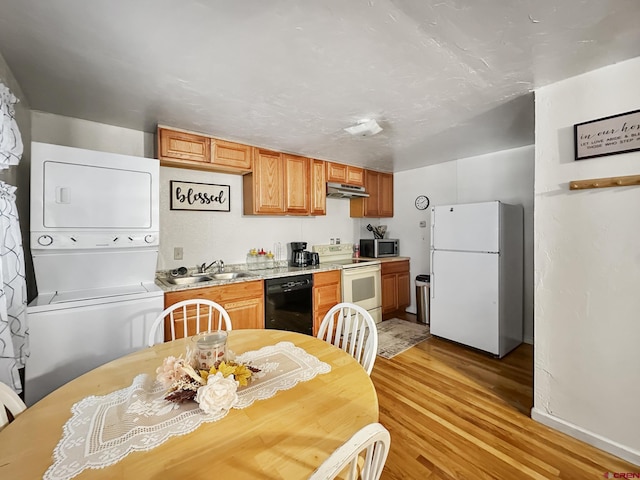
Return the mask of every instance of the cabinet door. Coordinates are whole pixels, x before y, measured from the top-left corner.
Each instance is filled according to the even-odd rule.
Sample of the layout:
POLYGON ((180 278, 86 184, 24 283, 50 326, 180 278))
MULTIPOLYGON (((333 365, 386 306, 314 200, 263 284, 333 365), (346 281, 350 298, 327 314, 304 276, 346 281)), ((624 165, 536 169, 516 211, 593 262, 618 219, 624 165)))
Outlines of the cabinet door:
POLYGON ((341 302, 341 275, 338 269, 333 271, 314 273, 313 303, 314 321, 313 334, 317 335, 319 327, 324 317, 330 308, 341 302))
POLYGON ((347 179, 347 165, 331 162, 326 162, 327 178, 327 182, 346 183, 347 179))
POLYGON ((285 185, 285 213, 292 214, 308 215, 310 211, 310 176, 309 159, 304 157, 283 154, 282 157, 284 171, 285 185))
MULTIPOLYGON (((165 293, 165 308, 184 300, 193 299, 205 299, 215 301, 212 288, 202 288, 198 289, 171 292, 165 293)), ((195 335, 197 330, 196 325, 196 310, 194 306, 187 309, 187 336, 195 335)), ((174 321, 176 338, 183 338, 184 317, 179 309, 174 315, 174 321)), ((170 319, 165 317, 164 326, 164 338, 165 342, 171 340, 171 332, 170 319)), ((200 330, 206 329, 206 324, 201 323, 200 330)))
POLYGON ((325 162, 321 160, 314 160, 311 161, 311 198, 310 215, 326 215, 326 177, 325 162))
POLYGON ((379 181, 380 173, 366 169, 365 176, 365 187, 366 191, 369 195, 369 197, 364 199, 364 217, 379 217, 379 181))
POLYGON ((397 286, 398 290, 397 299, 397 310, 404 309, 409 306, 411 302, 410 297, 410 275, 407 271, 407 273, 397 274, 397 286))
POLYGON ((393 209, 393 174, 380 173, 378 179, 378 212, 380 217, 393 217, 394 210, 393 209))
POLYGON ((264 328, 264 302, 262 298, 257 298, 223 302, 221 304, 228 313, 231 319, 233 329, 260 329, 264 328))
POLYGON ((253 190, 253 212, 259 214, 281 214, 285 212, 284 197, 284 175, 283 170, 282 157, 280 153, 259 149, 255 149, 254 158, 254 167, 252 176, 253 190))
POLYGON ((210 140, 208 137, 195 134, 171 130, 163 128, 158 128, 158 156, 160 160, 166 159, 173 160, 183 160, 210 163, 210 140))
POLYGON ((397 275, 394 274, 381 275, 381 281, 382 311, 383 315, 397 310, 397 275))
POLYGON ((228 141, 216 139, 211 139, 212 161, 213 166, 223 170, 227 170, 234 173, 251 172, 252 158, 252 147, 228 141))
POLYGON ((364 184, 364 169, 360 167, 347 166, 346 179, 346 183, 350 185, 363 186, 364 184))

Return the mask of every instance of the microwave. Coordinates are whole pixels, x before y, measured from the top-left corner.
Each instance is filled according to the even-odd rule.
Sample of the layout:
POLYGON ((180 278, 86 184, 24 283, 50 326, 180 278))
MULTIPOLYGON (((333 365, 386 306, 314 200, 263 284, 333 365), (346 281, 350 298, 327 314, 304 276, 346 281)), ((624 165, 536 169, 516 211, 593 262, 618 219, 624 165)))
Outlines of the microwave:
POLYGON ((360 239, 360 256, 373 258, 390 257, 399 256, 399 239, 360 239))

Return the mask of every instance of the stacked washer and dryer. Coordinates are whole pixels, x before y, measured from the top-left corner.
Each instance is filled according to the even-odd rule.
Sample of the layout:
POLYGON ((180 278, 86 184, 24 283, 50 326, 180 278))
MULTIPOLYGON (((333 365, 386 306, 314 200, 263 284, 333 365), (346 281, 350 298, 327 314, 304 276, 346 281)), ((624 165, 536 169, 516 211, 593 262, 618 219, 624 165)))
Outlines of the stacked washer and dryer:
POLYGON ((30 237, 38 294, 27 308, 30 348, 31 353, 26 364, 25 396, 27 405, 31 405, 63 384, 92 369, 109 361, 145 347, 150 325, 163 308, 163 291, 154 284, 159 242, 159 164, 157 160, 33 142, 31 164, 31 228, 30 237))

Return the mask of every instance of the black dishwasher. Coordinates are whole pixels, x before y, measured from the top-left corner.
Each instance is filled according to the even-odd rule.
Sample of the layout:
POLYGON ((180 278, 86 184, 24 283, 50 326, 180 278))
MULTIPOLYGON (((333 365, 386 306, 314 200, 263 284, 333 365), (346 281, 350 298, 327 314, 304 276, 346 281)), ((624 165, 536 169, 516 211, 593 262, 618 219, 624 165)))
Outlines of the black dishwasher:
POLYGON ((313 335, 313 328, 312 294, 313 280, 311 273, 265 280, 265 329, 276 329, 296 332, 313 335))

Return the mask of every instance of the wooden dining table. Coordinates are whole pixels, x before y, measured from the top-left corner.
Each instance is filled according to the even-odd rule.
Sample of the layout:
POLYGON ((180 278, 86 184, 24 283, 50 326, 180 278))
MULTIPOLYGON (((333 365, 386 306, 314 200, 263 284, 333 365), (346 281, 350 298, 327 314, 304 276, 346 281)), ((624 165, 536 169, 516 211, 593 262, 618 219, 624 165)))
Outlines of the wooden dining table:
MULTIPOLYGON (((149 451, 134 451, 115 464, 101 469, 86 469, 74 478, 81 479, 294 479, 305 479, 339 446, 365 425, 378 420, 378 402, 374 386, 362 366, 349 355, 335 346, 311 336, 276 330, 234 330, 229 332, 228 347, 237 354, 282 342, 290 342, 331 366, 331 371, 299 383, 289 390, 278 391, 273 397, 257 401, 245 409, 232 409, 219 421, 204 423, 191 433, 173 437, 149 451)), ((180 339, 141 350, 107 363, 69 382, 29 408, 0 433, 0 478, 10 480, 41 478, 53 462, 53 451, 63 435, 63 427, 70 417, 72 406, 84 398, 93 395, 105 395, 130 386, 135 375, 146 373, 153 376, 165 357, 184 353, 189 339, 180 339)))

